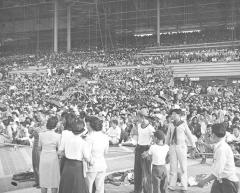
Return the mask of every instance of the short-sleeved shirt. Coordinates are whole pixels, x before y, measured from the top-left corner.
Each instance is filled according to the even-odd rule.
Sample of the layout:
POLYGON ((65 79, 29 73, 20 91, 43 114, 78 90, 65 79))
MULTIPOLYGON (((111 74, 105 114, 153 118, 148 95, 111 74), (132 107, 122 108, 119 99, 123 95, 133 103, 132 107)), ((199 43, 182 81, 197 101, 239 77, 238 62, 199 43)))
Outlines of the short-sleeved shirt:
POLYGON ((154 132, 155 132, 155 130, 153 126, 149 124, 146 128, 141 128, 141 124, 139 124, 138 127, 138 145, 150 145, 152 141, 152 137, 154 132))
POLYGON ((234 182, 238 182, 239 181, 237 176, 236 174, 236 170, 234 160, 234 156, 230 146, 226 143, 224 139, 223 139, 215 145, 214 150, 214 161, 212 169, 212 174, 219 179, 227 179, 234 182))
POLYGON ((166 163, 166 157, 168 153, 169 149, 169 146, 165 144, 166 145, 160 145, 154 144, 153 146, 152 144, 148 152, 150 156, 151 154, 152 156, 152 164, 155 165, 165 165, 166 163))

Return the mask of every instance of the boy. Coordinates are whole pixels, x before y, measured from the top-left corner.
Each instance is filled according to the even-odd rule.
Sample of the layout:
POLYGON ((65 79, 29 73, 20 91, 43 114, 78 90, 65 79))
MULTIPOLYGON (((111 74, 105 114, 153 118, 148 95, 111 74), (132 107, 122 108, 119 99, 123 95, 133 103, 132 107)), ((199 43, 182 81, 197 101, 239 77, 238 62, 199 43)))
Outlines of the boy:
POLYGON ((152 156, 152 179, 153 193, 165 193, 167 189, 168 180, 167 179, 167 170, 165 166, 166 162, 166 160, 169 150, 169 146, 165 144, 164 143, 164 138, 165 140, 164 134, 161 130, 157 130, 159 131, 154 132, 154 140, 155 144, 150 146, 150 149, 142 154, 143 159, 144 158, 147 158, 148 156, 152 156))
POLYGON ((212 141, 214 144, 214 161, 212 169, 212 173, 210 176, 203 180, 198 183, 198 187, 202 187, 207 183, 213 180, 214 180, 214 182, 211 189, 211 193, 237 193, 239 188, 238 182, 238 178, 236 174, 236 170, 235 166, 233 153, 230 147, 225 141, 226 129, 223 124, 214 124, 212 127, 212 141))

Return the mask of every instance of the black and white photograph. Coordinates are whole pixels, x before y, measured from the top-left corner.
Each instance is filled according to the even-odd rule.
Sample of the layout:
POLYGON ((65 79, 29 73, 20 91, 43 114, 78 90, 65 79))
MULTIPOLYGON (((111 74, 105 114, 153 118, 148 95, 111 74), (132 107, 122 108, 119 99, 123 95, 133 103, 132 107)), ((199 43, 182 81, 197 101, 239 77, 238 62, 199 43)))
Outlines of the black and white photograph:
POLYGON ((240 167, 240 0, 0 0, 0 193, 239 193, 240 167))

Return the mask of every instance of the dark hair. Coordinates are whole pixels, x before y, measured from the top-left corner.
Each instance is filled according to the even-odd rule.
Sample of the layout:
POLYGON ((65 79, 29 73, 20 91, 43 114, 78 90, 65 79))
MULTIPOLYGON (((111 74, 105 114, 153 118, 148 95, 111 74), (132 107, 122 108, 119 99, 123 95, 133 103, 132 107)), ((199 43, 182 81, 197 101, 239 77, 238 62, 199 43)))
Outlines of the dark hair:
POLYGON ((113 124, 118 125, 118 120, 114 119, 112 121, 113 124))
POLYGON ((50 117, 47 121, 47 122, 46 126, 48 130, 51 130, 55 128, 56 127, 58 122, 58 118, 55 116, 50 117))
POLYGON ((73 123, 72 130, 73 134, 77 135, 82 133, 84 130, 85 124, 83 120, 81 119, 75 119, 75 121, 73 123))
POLYGON ((85 118, 85 122, 90 124, 90 127, 95 131, 101 131, 102 129, 102 121, 98 118, 94 116, 88 116, 85 118))
POLYGON ((223 124, 219 123, 212 125, 212 133, 214 133, 217 137, 222 138, 226 135, 226 129, 223 124))
POLYGON ((73 128, 75 123, 74 123, 76 120, 76 115, 73 113, 67 113, 65 116, 66 121, 64 126, 64 130, 67 130, 72 131, 73 128))

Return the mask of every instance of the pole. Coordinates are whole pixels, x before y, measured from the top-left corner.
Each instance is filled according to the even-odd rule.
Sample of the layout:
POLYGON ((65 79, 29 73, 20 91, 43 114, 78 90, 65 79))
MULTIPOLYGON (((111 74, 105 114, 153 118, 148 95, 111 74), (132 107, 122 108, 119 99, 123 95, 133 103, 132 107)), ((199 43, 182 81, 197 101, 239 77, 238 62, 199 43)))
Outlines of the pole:
POLYGON ((58 53, 56 52, 58 52, 58 0, 55 0, 54 3, 54 52, 58 53))
POLYGON ((71 7, 70 3, 67 7, 67 52, 69 53, 71 50, 71 7))
POLYGON ((157 0, 157 45, 160 46, 160 0, 157 0))

